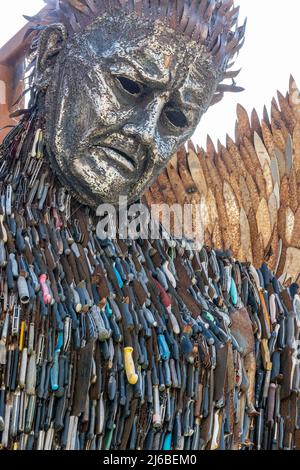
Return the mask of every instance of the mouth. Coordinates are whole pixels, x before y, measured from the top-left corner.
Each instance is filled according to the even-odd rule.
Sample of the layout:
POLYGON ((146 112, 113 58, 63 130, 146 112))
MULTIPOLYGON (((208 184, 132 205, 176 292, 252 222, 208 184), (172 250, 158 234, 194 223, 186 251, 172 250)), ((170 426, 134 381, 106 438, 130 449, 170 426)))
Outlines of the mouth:
POLYGON ((111 160, 117 164, 118 164, 124 169, 130 172, 131 173, 136 172, 137 169, 135 160, 130 156, 126 153, 118 148, 113 147, 111 146, 99 145, 95 145, 94 148, 99 149, 100 149, 105 152, 106 156, 111 160))
POLYGON ((129 171, 134 172, 136 171, 136 163, 134 159, 122 150, 112 147, 104 147, 106 154, 111 158, 115 160, 129 170, 129 171))

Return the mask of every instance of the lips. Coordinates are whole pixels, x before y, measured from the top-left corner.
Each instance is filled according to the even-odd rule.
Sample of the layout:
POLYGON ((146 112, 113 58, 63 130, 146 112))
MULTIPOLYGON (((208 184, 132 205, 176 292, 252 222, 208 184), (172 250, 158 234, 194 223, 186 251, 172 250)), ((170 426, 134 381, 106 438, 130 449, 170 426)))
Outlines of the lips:
POLYGON ((147 160, 147 152, 143 145, 131 136, 125 136, 120 133, 112 133, 112 134, 104 136, 94 134, 90 142, 90 147, 96 157, 100 159, 104 158, 109 161, 109 164, 113 165, 122 173, 128 177, 133 175, 138 179, 145 170, 147 160))
POLYGON ((124 167, 127 170, 131 172, 135 172, 137 169, 136 163, 132 157, 127 154, 123 151, 119 149, 112 147, 101 146, 101 148, 105 153, 107 157, 124 167))

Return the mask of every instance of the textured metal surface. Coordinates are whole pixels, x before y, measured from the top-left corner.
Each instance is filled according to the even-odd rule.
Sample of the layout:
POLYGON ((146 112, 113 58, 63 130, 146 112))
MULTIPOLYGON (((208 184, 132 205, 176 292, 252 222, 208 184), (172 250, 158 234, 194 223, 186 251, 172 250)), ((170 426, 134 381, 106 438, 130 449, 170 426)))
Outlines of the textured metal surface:
POLYGON ((93 22, 94 19, 104 14, 114 15, 121 11, 124 16, 133 12, 145 19, 158 20, 163 21, 165 25, 198 43, 206 46, 208 50, 212 52, 216 64, 221 68, 227 65, 229 59, 233 57, 243 44, 245 25, 238 26, 239 7, 234 7, 233 0, 104 0, 44 0, 49 7, 49 15, 41 17, 37 16, 32 19, 37 22, 58 21, 64 22, 70 35, 80 31, 93 22))
POLYGON ((254 352, 255 348, 253 332, 252 324, 248 313, 246 308, 242 308, 238 310, 231 314, 230 318, 232 323, 231 330, 232 333, 236 339, 242 351, 241 353, 243 357, 244 357, 254 352))
POLYGON ((37 87, 46 88, 45 111, 46 141, 49 153, 66 185, 75 189, 80 200, 94 206, 102 202, 117 203, 119 195, 128 195, 130 202, 142 195, 145 189, 166 165, 170 158, 192 134, 202 115, 208 107, 218 84, 219 76, 210 56, 202 47, 158 23, 146 22, 133 13, 121 20, 117 17, 106 17, 98 20, 86 31, 70 39, 61 51, 53 68, 49 71, 45 59, 56 46, 59 29, 46 30, 41 37, 37 70, 37 87))
POLYGON ((46 145, 54 168, 62 181, 81 202, 95 207, 102 202, 117 203, 119 195, 127 195, 130 202, 138 199, 166 165, 171 157, 192 134, 206 109, 223 97, 224 92, 241 90, 233 81, 231 85, 220 83, 225 79, 234 79, 238 72, 227 70, 232 66, 230 62, 243 44, 245 25, 238 26, 239 9, 234 7, 232 0, 215 1, 199 0, 158 1, 130 0, 46 0, 49 9, 29 19, 37 25, 27 32, 32 38, 31 52, 35 71, 31 84, 32 90, 39 98, 39 108, 44 110, 46 133, 46 145))
MULTIPOLYGON (((273 98, 270 118, 265 107, 263 119, 259 119, 258 114, 254 110, 250 118, 244 108, 238 104, 235 141, 227 136, 226 146, 219 144, 217 149, 209 137, 206 150, 196 148, 190 141, 188 151, 181 149, 145 195, 148 205, 157 204, 163 199, 168 203, 200 205, 203 225, 203 244, 220 249, 231 249, 236 259, 253 263, 258 269, 265 261, 282 281, 287 283, 299 281, 300 269, 300 227, 299 223, 300 205, 300 134, 299 91, 292 76, 287 97, 278 92, 278 102, 273 98)), ((173 233, 178 229, 174 222, 173 233)))
MULTIPOLYGON (((294 309, 299 303, 298 289, 282 288, 267 267, 261 273, 232 259, 229 254, 212 250, 186 251, 180 243, 107 240, 101 243, 96 235, 95 213, 92 207, 83 207, 75 201, 51 170, 43 139, 45 124, 48 149, 61 177, 77 196, 94 204, 96 183, 92 181, 92 191, 88 192, 83 174, 76 173, 72 180, 73 164, 80 154, 83 163, 91 140, 83 140, 84 150, 81 155, 78 140, 82 129, 92 130, 93 110, 100 111, 112 139, 116 137, 110 125, 113 105, 119 106, 118 113, 127 125, 130 112, 138 112, 141 105, 133 105, 123 114, 128 101, 120 96, 107 65, 112 64, 112 52, 97 25, 64 45, 65 29, 57 25, 45 30, 40 38, 36 67, 36 99, 16 128, 10 132, 1 148, 0 281, 0 380, 0 412, 1 446, 7 449, 66 450, 127 449, 167 450, 293 448, 297 414, 291 412, 299 406, 299 362, 296 346, 299 336, 294 309), (103 52, 99 64, 90 59, 95 43, 103 52), (272 308, 272 289, 276 290, 277 308, 272 308)), ((186 77, 180 75, 180 66, 186 66, 181 39, 168 47, 181 64, 171 64, 160 49, 172 36, 156 36, 165 33, 157 22, 151 43, 149 25, 145 23, 146 33, 142 32, 137 20, 132 36, 145 35, 144 50, 155 55, 155 65, 171 71, 160 99, 184 86, 186 77), (179 85, 172 72, 183 80, 179 85)), ((197 186, 184 168, 184 159, 182 154, 178 162, 183 183, 178 191, 182 196, 187 186, 189 195, 197 186)), ((126 48, 119 39, 118 53, 123 52, 123 59, 141 60, 140 50, 131 55, 129 36, 126 48)), ((202 174, 196 164, 200 180, 208 192, 217 173, 202 174)), ((150 115, 157 91, 153 87, 140 119, 150 115)), ((99 118, 95 132, 87 136, 101 144, 103 123, 99 118)), ((228 208, 233 200, 228 183, 226 187, 228 208)), ((146 59, 141 72, 154 73, 146 59)), ((129 86, 118 68, 119 85, 129 86)), ((146 147, 152 149, 154 138, 151 134, 146 147)), ((69 0, 70 5, 83 5, 82 1, 69 0)), ((152 120, 143 131, 153 130, 152 120)), ((288 169, 291 165, 291 155, 288 151, 288 169)), ((115 66, 123 63, 118 55, 115 66)), ((112 29, 113 46, 117 39, 112 29)), ((129 92, 138 85, 131 83, 129 92)))

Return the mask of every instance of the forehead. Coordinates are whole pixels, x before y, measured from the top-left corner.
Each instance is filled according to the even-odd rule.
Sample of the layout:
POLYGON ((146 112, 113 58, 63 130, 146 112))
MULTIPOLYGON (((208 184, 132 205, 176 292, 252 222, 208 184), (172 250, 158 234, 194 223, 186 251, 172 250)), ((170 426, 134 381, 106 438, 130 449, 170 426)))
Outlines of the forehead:
POLYGON ((134 13, 123 17, 113 17, 105 16, 96 20, 78 39, 80 45, 84 47, 87 54, 92 54, 95 60, 105 61, 116 71, 122 72, 122 67, 127 70, 131 67, 144 79, 155 82, 159 85, 169 88, 194 88, 194 92, 201 91, 204 82, 212 84, 216 79, 216 70, 212 63, 211 57, 203 47, 171 29, 167 27, 160 21, 152 21, 141 18, 134 13))

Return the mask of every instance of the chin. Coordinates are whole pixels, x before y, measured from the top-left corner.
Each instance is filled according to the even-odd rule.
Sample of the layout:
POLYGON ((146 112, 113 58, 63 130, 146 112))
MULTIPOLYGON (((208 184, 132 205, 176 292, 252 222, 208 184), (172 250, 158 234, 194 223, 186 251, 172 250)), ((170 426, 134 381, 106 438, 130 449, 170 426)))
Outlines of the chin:
POLYGON ((101 204, 111 204, 117 207, 120 197, 128 197, 128 203, 135 202, 139 197, 134 190, 138 182, 132 175, 123 174, 122 171, 103 159, 93 159, 94 155, 77 155, 73 161, 69 163, 68 169, 63 168, 59 165, 60 171, 65 177, 67 185, 73 190, 79 200, 90 203, 95 207, 101 204))
MULTIPOLYGON (((106 186, 102 185, 98 187, 97 184, 93 184, 93 188, 81 180, 77 180, 77 184, 74 185, 75 178, 72 183, 74 189, 77 193, 79 198, 85 196, 87 196, 94 201, 94 205, 107 204, 111 204, 115 206, 119 204, 119 197, 127 197, 130 192, 130 188, 123 185, 119 185, 117 181, 113 185, 110 184, 106 186)), ((103 180, 103 176, 101 179, 95 175, 94 180, 95 183, 100 180, 104 181, 103 180)))
POLYGON ((104 192, 103 188, 99 188, 99 190, 93 193, 93 200, 98 201, 98 205, 103 204, 111 204, 115 206, 119 205, 121 199, 127 198, 127 203, 130 204, 137 202, 141 195, 137 194, 132 191, 132 187, 125 188, 125 186, 121 191, 117 191, 115 186, 107 188, 104 192))

